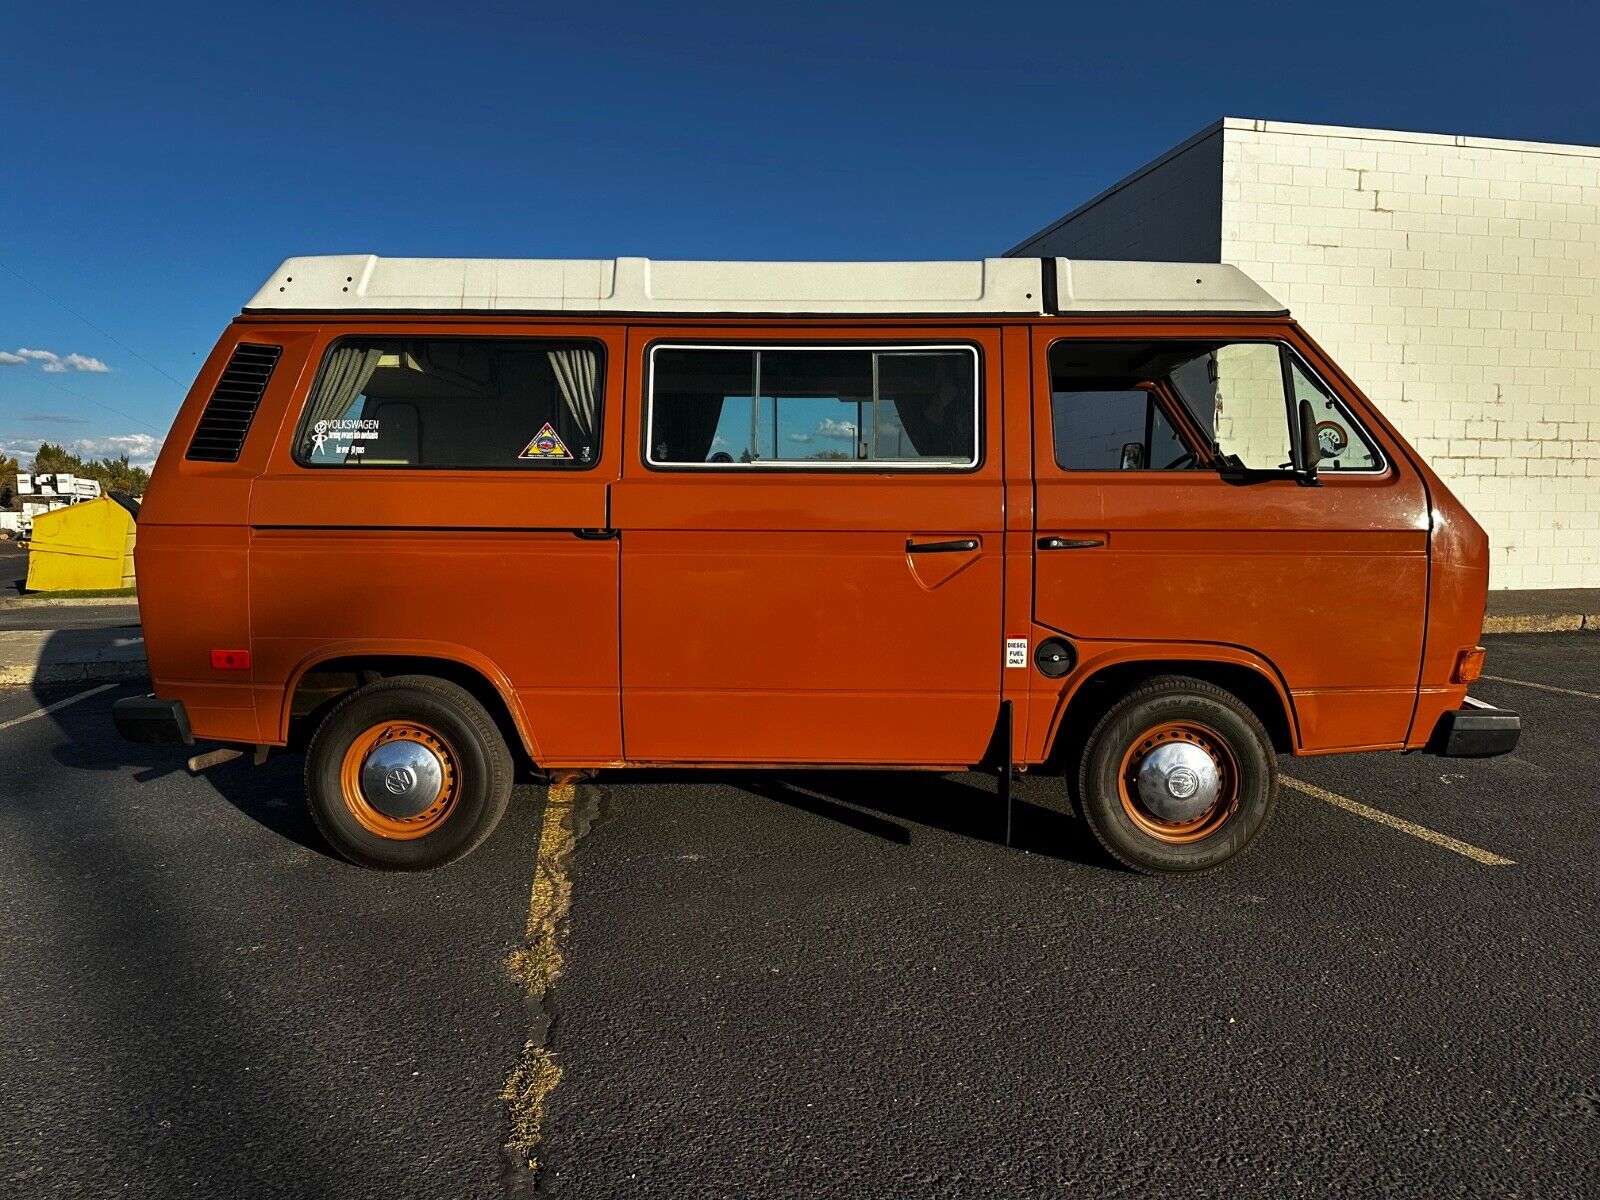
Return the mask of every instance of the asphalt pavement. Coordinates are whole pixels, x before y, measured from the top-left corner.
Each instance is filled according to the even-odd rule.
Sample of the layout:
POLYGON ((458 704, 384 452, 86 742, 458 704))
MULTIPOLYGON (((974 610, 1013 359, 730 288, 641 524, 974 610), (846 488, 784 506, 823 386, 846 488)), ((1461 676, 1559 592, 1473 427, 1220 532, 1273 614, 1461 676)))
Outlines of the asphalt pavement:
POLYGON ((0 631, 35 631, 125 629, 137 627, 140 623, 137 605, 126 601, 111 603, 42 604, 0 600, 0 631))
POLYGON ((13 595, 20 591, 20 583, 25 580, 27 572, 27 551, 23 543, 9 538, 0 537, 0 597, 13 595))
POLYGON ((572 1196, 1580 1196, 1600 1193, 1600 786, 1589 760, 1600 703, 1600 637, 1553 634, 1492 639, 1482 698, 1523 711, 1527 729, 1516 755, 1480 762, 1385 755, 1290 761, 1275 824, 1246 861, 1190 883, 1131 876, 1105 860, 1050 778, 1022 781, 1015 847, 1000 846, 992 779, 904 774, 610 775, 576 789, 583 831, 556 890, 570 889, 558 977, 542 1009, 530 1007, 505 963, 524 940, 546 815, 543 788, 520 786, 505 823, 475 856, 441 873, 369 875, 329 857, 303 812, 295 757, 187 775, 178 752, 115 742, 106 717, 116 686, 10 727, 6 724, 86 688, 1 693, 0 991, 10 1035, 0 1041, 0 1188, 13 1195, 492 1196, 537 1189, 572 1196), (499 1094, 530 1038, 543 1042, 560 1072, 547 1103, 537 1180, 503 1149, 511 1121, 499 1094))
MULTIPOLYGON (((499 1088, 527 1033, 528 1013, 502 962, 525 917, 539 794, 525 788, 491 842, 454 870, 397 877, 360 871, 331 856, 316 834, 301 800, 299 758, 286 756, 257 769, 242 760, 191 778, 179 750, 125 746, 109 730, 109 702, 136 689, 122 686, 0 732, 0 985, 6 1029, 0 1053, 0 1194, 19 1196, 490 1197, 504 1195, 508 1176, 499 1088)), ((0 699, 0 724, 86 690, 54 688, 0 699)))

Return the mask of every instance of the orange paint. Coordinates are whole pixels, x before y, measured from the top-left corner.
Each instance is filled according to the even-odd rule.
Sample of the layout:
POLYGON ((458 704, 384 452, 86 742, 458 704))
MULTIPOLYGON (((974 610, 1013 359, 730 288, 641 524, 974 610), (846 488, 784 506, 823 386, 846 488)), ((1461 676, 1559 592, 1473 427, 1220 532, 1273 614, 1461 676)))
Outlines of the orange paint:
POLYGON ((403 659, 444 665, 500 698, 527 754, 545 768, 588 768, 629 763, 886 765, 950 769, 979 763, 991 746, 1002 699, 1013 702, 1011 759, 1022 766, 1047 761, 1075 700, 1097 673, 1200 663, 1254 680, 1298 753, 1419 747, 1467 689, 1456 664, 1481 633, 1488 551, 1482 530, 1382 416, 1291 320, 1272 318, 570 318, 562 317, 242 316, 223 335, 174 423, 140 519, 138 574, 151 670, 159 696, 184 701, 196 737, 283 745, 290 739, 294 690, 319 666, 403 659), (648 348, 655 342, 782 345, 970 345, 980 356, 980 463, 969 470, 656 470, 644 461, 648 348), (1213 471, 1063 471, 1053 462, 1049 350, 1059 339, 1275 339, 1294 347, 1373 436, 1389 466, 1381 476, 1323 474, 1320 488, 1281 478, 1238 486, 1213 471), (297 465, 291 447, 320 362, 334 340, 357 333, 390 337, 549 338, 597 343, 605 356, 598 458, 590 470, 327 469, 297 465), (283 347, 237 462, 193 462, 184 456, 200 413, 238 342, 283 347), (1034 669, 1031 650, 1053 634, 1071 642, 1078 664, 1059 680, 1034 669), (247 668, 213 670, 214 647, 245 651, 247 668), (1005 666, 1007 640, 1026 640, 1026 665, 1005 666), (1049 538, 1083 545, 1040 550, 1049 538))

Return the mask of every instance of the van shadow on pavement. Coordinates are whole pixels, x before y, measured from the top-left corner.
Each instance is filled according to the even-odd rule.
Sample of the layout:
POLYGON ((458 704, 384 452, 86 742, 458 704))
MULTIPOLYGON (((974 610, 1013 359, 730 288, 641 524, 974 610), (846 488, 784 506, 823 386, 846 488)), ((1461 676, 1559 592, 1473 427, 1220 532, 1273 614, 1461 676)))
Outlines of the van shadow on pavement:
MULTIPOLYGON (((823 818, 898 846, 911 846, 917 825, 991 845, 1004 845, 1004 814, 994 779, 974 773, 946 775, 910 770, 769 771, 689 770, 643 769, 603 773, 600 781, 624 784, 732 785, 754 796, 823 818)), ((1102 851, 1085 824, 1068 810, 1065 780, 1039 776, 1015 782, 1011 849, 1116 872, 1122 869, 1102 851), (1060 796, 1060 809, 1025 798, 1024 792, 1060 796)))
MULTIPOLYGON (((272 833, 309 850, 343 863, 315 826, 304 799, 300 755, 277 750, 262 767, 254 767, 248 747, 240 758, 212 767, 197 776, 228 804, 272 833)), ((205 742, 192 747, 139 745, 121 740, 110 725, 109 702, 120 696, 144 694, 149 688, 148 680, 131 681, 85 703, 102 705, 107 710, 104 736, 89 738, 67 736, 49 751, 58 764, 76 771, 107 773, 134 768, 133 781, 144 785, 176 776, 188 776, 187 759, 219 745, 205 742)), ((30 691, 40 709, 99 685, 86 683, 36 683, 30 691)), ((71 708, 46 718, 67 733, 61 719, 73 712, 71 708)))
MULTIPOLYGON (((1005 815, 994 779, 975 774, 955 776, 922 772, 850 771, 746 779, 741 785, 755 794, 864 829, 861 818, 901 831, 889 835, 889 840, 910 844, 911 830, 903 821, 981 842, 1005 845, 1005 815)), ((1069 812, 1030 801, 1020 794, 1026 784, 1014 781, 1010 849, 1083 865, 1117 870, 1082 821, 1069 812)), ((1057 779, 1040 779, 1032 787, 1056 788, 1065 807, 1065 782, 1057 779)), ((865 829, 885 837, 883 830, 865 829)))
MULTIPOLYGON (((331 848, 313 822, 302 792, 301 755, 277 752, 261 767, 254 766, 248 751, 242 757, 202 771, 197 777, 228 804, 273 834, 343 864, 345 860, 331 848)), ((70 768, 94 771, 114 770, 133 764, 142 764, 134 779, 142 783, 175 775, 187 775, 187 757, 216 746, 208 743, 193 747, 169 746, 139 746, 127 743, 112 734, 91 743, 67 740, 53 751, 58 762, 70 768)))

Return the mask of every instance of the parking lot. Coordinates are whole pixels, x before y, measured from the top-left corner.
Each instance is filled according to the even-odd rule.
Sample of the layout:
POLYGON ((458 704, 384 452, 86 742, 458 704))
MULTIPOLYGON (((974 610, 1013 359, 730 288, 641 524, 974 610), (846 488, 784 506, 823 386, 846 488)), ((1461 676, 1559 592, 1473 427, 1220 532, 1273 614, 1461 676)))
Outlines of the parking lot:
POLYGON ((1016 847, 1000 846, 993 780, 908 774, 618 775, 555 791, 525 783, 497 834, 473 857, 441 872, 405 877, 362 872, 332 857, 304 813, 296 756, 187 774, 181 751, 123 745, 110 730, 109 705, 128 685, 0 692, 1 988, 8 1034, 0 1043, 0 1188, 21 1195, 493 1196, 549 1189, 563 1195, 827 1196, 1592 1195, 1600 1190, 1600 780, 1592 762, 1600 700, 1600 637, 1583 633, 1490 638, 1489 675, 1474 694, 1525 714, 1518 753, 1486 762, 1391 756, 1289 760, 1275 824, 1249 858, 1214 877, 1183 883, 1130 875, 1103 857, 1051 778, 1019 783, 1016 847), (555 983, 541 1003, 525 989, 530 926, 558 931, 537 945, 555 983), (539 1126, 537 1178, 506 1148, 515 1117, 539 1126), (536 1102, 502 1100, 508 1079, 532 1061, 545 1071, 536 1102))

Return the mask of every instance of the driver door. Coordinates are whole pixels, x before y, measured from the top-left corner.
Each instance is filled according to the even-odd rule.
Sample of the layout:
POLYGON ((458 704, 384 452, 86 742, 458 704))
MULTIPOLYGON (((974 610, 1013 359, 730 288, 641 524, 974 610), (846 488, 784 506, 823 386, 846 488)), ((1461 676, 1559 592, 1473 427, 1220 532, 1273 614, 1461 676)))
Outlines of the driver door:
POLYGON ((1253 651, 1273 666, 1292 692, 1303 748, 1324 751, 1402 745, 1414 703, 1426 608, 1428 513, 1425 488, 1399 448, 1358 420, 1360 400, 1334 391, 1314 366, 1319 353, 1290 326, 1242 329, 1187 323, 1131 334, 1128 326, 1034 328, 1037 621, 1077 640, 1164 644, 1225 644, 1253 651), (1302 396, 1347 438, 1343 454, 1321 464, 1319 486, 1302 486, 1289 470, 1293 402, 1302 396))

